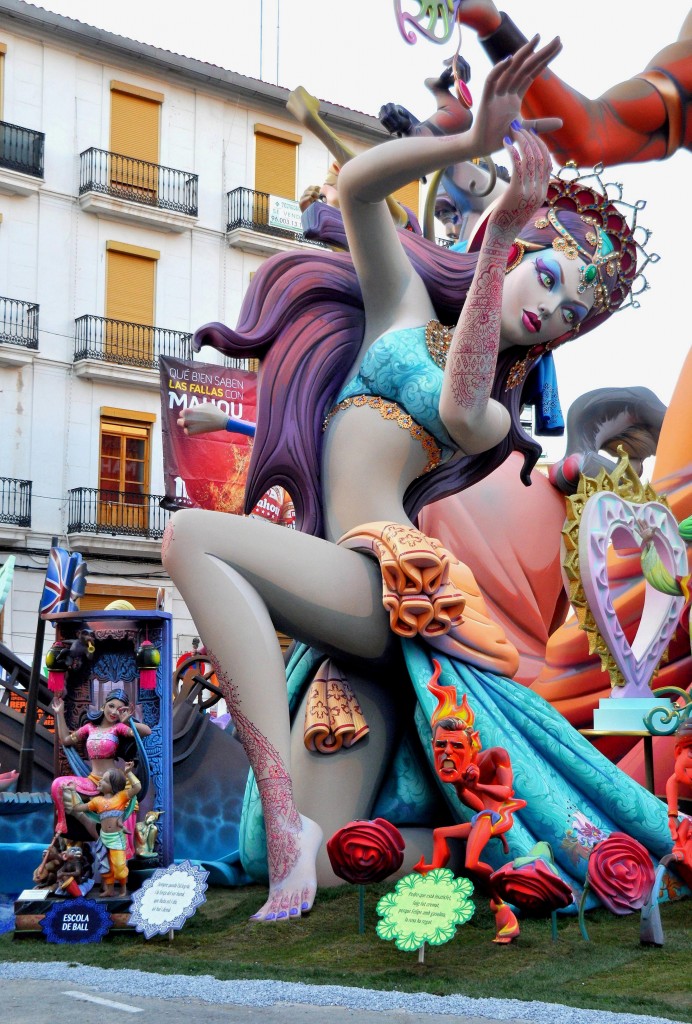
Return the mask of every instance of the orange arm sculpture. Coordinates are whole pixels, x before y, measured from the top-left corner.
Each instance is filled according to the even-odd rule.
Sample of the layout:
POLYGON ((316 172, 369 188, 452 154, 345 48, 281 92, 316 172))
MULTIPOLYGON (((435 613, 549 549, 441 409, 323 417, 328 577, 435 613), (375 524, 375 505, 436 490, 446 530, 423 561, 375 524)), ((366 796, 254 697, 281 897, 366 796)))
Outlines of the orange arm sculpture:
MULTIPOLYGON (((642 73, 614 86, 597 99, 589 99, 549 70, 540 76, 526 94, 521 109, 525 117, 532 118, 548 113, 563 118, 563 127, 546 138, 555 157, 564 162, 571 159, 582 165, 627 163, 666 158, 679 149, 692 147, 692 11, 685 19, 677 39, 654 56, 642 73)), ((494 62, 515 51, 525 37, 506 15, 498 11, 490 0, 467 0, 460 5, 458 19, 478 32, 482 44, 494 62)))

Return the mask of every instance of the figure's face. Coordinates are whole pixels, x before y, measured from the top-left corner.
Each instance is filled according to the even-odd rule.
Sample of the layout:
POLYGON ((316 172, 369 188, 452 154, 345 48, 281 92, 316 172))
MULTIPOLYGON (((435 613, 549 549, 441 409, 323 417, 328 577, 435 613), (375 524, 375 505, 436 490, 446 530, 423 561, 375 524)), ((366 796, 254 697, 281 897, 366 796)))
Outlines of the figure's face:
POLYGON ((501 316, 501 348, 517 345, 528 346, 553 341, 575 327, 586 317, 594 304, 594 292, 591 287, 580 293, 578 289, 581 283, 580 270, 585 264, 577 259, 568 259, 565 255, 550 248, 526 254, 520 264, 505 276, 504 283, 501 316))
POLYGON ((115 698, 114 698, 105 703, 104 708, 104 717, 106 721, 111 724, 120 721, 120 710, 128 706, 125 703, 115 698))
POLYGON ((101 779, 99 783, 99 792, 104 796, 108 796, 112 795, 113 791, 112 787, 109 773, 107 772, 101 779))
POLYGON ((461 781, 467 768, 473 760, 473 753, 468 736, 464 731, 452 730, 438 727, 433 737, 433 748, 435 763, 435 769, 440 779, 446 783, 456 783, 461 781))
POLYGON ((692 787, 692 743, 680 750, 675 759, 674 773, 678 781, 688 786, 692 787))

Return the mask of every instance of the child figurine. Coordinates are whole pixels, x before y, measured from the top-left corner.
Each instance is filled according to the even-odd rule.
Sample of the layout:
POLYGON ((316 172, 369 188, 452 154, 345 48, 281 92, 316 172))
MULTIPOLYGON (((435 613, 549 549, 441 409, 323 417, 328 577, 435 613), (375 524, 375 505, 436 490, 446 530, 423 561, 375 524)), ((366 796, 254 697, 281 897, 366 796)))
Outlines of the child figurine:
POLYGON ((116 896, 114 886, 117 881, 120 887, 119 896, 127 896, 127 885, 128 872, 126 852, 126 838, 123 822, 134 809, 129 806, 141 789, 141 784, 132 772, 133 762, 128 762, 125 766, 125 770, 111 769, 103 774, 99 784, 99 794, 84 804, 74 791, 71 813, 95 812, 100 822, 100 840, 108 851, 109 871, 102 875, 102 887, 101 896, 106 898, 116 896))

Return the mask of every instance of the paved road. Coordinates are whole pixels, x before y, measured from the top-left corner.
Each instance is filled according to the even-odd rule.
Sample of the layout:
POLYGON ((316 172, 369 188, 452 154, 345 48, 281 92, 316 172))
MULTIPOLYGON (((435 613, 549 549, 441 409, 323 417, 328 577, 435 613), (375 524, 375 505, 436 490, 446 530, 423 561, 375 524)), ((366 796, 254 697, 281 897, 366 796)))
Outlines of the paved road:
POLYGON ((103 1024, 104 1020, 116 1020, 121 1024, 139 1019, 151 1024, 237 1024, 322 1024, 326 1020, 331 1024, 430 1024, 436 1021, 463 1024, 531 1024, 523 1018, 505 1019, 501 1022, 496 1019, 465 1016, 441 1016, 394 1011, 372 1011, 334 1006, 314 1006, 284 1003, 268 1007, 241 1006, 232 1004, 211 1004, 194 1000, 145 998, 112 992, 99 992, 94 987, 72 984, 68 981, 10 981, 4 978, 1 985, 0 1020, 17 1024, 53 1024, 57 1021, 77 1021, 81 1024, 103 1024))

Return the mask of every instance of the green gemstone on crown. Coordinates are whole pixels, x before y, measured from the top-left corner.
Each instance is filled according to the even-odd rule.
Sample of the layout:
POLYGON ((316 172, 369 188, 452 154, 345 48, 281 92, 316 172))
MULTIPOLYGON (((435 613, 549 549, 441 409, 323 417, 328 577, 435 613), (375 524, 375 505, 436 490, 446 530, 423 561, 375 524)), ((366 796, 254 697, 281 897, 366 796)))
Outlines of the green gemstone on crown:
POLYGON ((584 279, 587 283, 591 283, 595 279, 597 272, 596 267, 592 264, 585 269, 584 274, 584 279))

